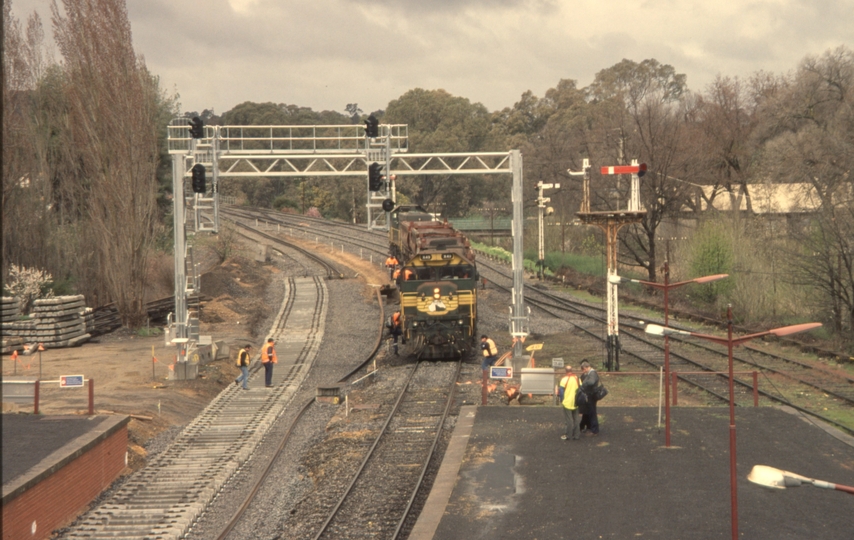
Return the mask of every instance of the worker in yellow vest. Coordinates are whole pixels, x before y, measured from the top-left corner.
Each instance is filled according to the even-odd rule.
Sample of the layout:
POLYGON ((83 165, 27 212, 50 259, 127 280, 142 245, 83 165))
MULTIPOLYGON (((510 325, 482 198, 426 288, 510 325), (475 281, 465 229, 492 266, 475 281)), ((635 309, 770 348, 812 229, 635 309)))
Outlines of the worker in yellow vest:
POLYGON ((556 389, 562 406, 566 424, 565 433, 561 437, 562 440, 577 440, 580 438, 578 409, 576 403, 576 393, 580 386, 578 378, 573 372, 572 365, 565 365, 565 376, 560 380, 558 388, 556 389))
POLYGON ((274 347, 274 342, 273 338, 268 338, 267 342, 262 349, 261 360, 265 370, 265 386, 269 388, 273 386, 272 382, 273 366, 277 361, 277 356, 274 347))

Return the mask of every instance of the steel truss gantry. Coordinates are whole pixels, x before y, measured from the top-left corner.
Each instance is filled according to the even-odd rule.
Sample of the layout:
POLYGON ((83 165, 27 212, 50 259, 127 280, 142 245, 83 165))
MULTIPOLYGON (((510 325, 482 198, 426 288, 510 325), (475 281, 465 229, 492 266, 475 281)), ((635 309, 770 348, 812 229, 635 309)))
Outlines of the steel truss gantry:
MULTIPOLYGON (((194 230, 217 232, 219 227, 218 200, 218 182, 224 178, 289 177, 362 177, 366 178, 368 228, 388 230, 387 212, 381 208, 385 199, 396 201, 395 179, 399 176, 513 174, 513 302, 510 319, 510 331, 514 338, 527 336, 527 319, 524 307, 523 282, 523 237, 522 157, 520 151, 455 153, 408 153, 408 125, 380 124, 377 138, 368 138, 362 125, 258 126, 204 126, 204 138, 192 139, 187 118, 177 118, 168 127, 169 151, 173 159, 173 187, 175 214, 175 338, 187 338, 187 297, 194 289, 187 286, 186 267, 186 228, 178 225, 185 222, 185 207, 192 207, 194 230), (191 169, 198 163, 203 164, 212 177, 204 195, 187 191, 187 179, 191 178, 191 169), (380 192, 370 191, 367 171, 371 163, 379 163, 385 175, 380 192)), ((521 356, 522 340, 517 340, 514 356, 521 356)), ((179 345, 179 360, 185 360, 179 345)))

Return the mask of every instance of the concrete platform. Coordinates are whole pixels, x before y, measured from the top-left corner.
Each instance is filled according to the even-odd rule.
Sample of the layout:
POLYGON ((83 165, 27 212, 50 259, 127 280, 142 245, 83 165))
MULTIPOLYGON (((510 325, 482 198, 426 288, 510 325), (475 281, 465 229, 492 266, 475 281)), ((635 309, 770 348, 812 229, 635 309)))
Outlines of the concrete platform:
MULTIPOLYGON (((600 408, 601 435, 563 442, 563 417, 559 407, 517 407, 464 407, 440 472, 410 540, 539 539, 703 539, 732 537, 729 442, 729 417, 728 408, 673 408, 671 449, 664 448, 664 430, 657 427, 657 408, 600 408)), ((772 408, 738 408, 737 413, 737 502, 740 539, 854 539, 854 497, 843 492, 806 486, 771 492, 745 480, 753 465, 767 465, 838 484, 854 485, 854 439, 789 411, 772 408)))

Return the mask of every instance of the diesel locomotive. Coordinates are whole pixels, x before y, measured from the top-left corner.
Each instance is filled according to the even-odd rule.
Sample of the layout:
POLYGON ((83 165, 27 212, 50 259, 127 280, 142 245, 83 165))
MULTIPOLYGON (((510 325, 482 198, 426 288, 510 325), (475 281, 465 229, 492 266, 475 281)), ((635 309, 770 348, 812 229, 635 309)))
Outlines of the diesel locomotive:
POLYGON ((405 344, 403 352, 421 359, 456 359, 469 353, 476 341, 478 276, 475 261, 475 255, 467 238, 446 222, 437 221, 420 206, 397 206, 390 212, 389 235, 390 251, 402 265, 396 279, 400 303, 402 336, 405 344))

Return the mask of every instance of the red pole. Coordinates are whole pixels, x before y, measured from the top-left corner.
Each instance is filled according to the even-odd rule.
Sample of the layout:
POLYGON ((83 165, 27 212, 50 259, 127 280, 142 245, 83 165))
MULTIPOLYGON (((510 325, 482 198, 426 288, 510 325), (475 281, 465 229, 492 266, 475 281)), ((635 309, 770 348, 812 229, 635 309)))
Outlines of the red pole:
POLYGON ((487 391, 488 379, 487 370, 482 370, 482 404, 484 407, 487 403, 487 401, 488 389, 487 391))
MULTIPOLYGON (((668 449, 671 445, 670 408, 670 382, 669 378, 670 374, 669 349, 669 335, 664 335, 664 355, 665 403, 665 442, 668 449)), ((664 327, 668 326, 669 318, 669 299, 668 295, 669 283, 669 265, 667 260, 665 260, 664 267, 664 327)))
POLYGON ((94 412, 94 380, 90 378, 88 387, 89 393, 89 405, 88 414, 93 416, 94 412))
POLYGON ((34 390, 34 414, 39 414, 39 401, 40 381, 36 379, 34 390))
POLYGON ((677 382, 678 379, 677 372, 673 372, 672 375, 673 397, 673 405, 676 406, 678 405, 677 382))
POLYGON ((729 402, 730 416, 730 470, 731 492, 731 516, 732 540, 738 540, 738 510, 737 503, 736 436, 734 390, 733 355, 733 326, 731 305, 729 305, 727 315, 728 341, 729 402))
POLYGON ((754 403, 754 407, 758 407, 758 372, 754 370, 753 373, 753 391, 754 403))

